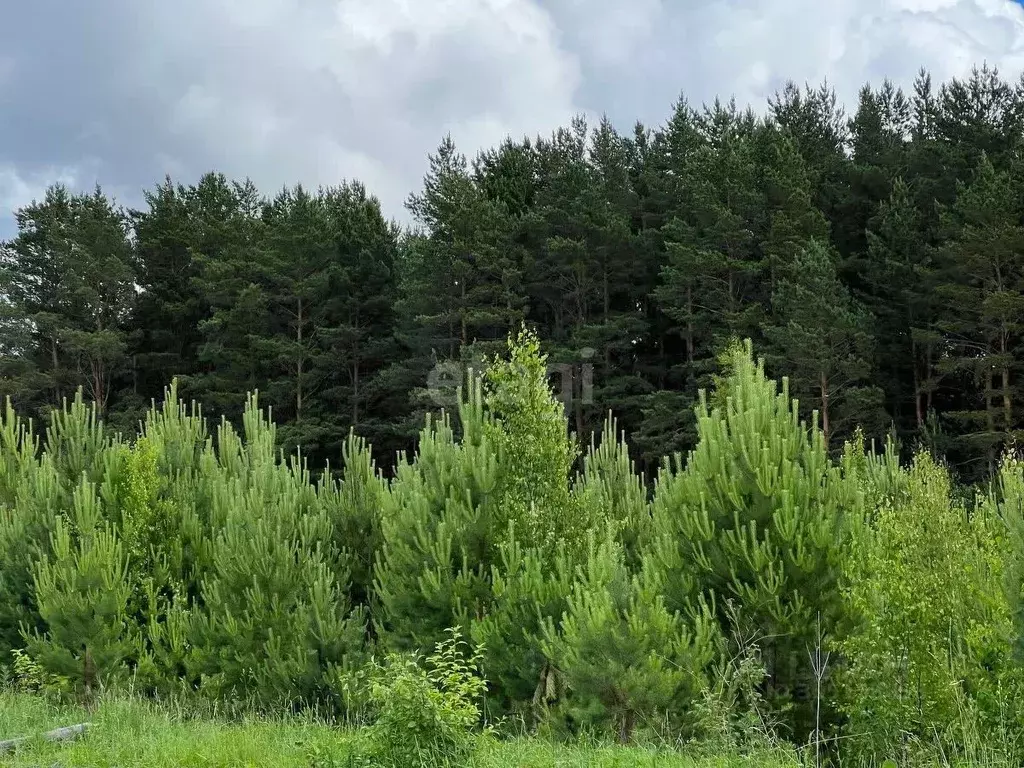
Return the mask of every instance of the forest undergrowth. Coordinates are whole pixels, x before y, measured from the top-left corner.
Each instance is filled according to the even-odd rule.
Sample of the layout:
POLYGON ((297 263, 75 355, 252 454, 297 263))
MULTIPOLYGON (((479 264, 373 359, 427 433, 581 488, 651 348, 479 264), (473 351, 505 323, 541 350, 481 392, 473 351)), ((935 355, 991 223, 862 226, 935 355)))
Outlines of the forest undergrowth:
MULTIPOLYGON (((113 434, 79 395, 38 434, 8 406, 0 423, 0 664, 8 690, 0 695, 0 738, 39 731, 60 718, 95 718, 100 725, 67 752, 81 765, 162 765, 160 755, 244 752, 252 764, 352 765, 584 765, 573 743, 618 744, 586 753, 590 765, 659 764, 786 764, 1011 765, 1021 759, 1024 614, 1024 466, 1008 454, 992 484, 964 490, 926 450, 902 462, 897 445, 867 446, 859 436, 831 451, 816 420, 804 421, 785 381, 769 379, 749 342, 728 347, 715 387, 700 394, 695 412, 698 440, 689 454, 666 457, 654 478, 638 474, 614 422, 582 453, 549 384, 537 337, 525 330, 461 389, 456 411, 427 417, 414 454, 401 456, 392 478, 382 477, 364 440, 350 435, 339 467, 325 470, 280 451, 272 417, 251 394, 239 430, 225 419, 212 425, 171 387, 133 435, 113 434)), ((35 761, 59 748, 32 746, 15 757, 35 761)))

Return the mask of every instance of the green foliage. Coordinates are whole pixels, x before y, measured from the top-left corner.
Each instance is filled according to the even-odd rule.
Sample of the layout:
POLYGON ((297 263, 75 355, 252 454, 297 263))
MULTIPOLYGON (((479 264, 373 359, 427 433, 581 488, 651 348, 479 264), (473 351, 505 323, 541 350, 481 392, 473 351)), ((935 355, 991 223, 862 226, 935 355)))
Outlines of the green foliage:
POLYGON ((788 374, 792 395, 799 398, 805 412, 818 411, 826 445, 848 437, 856 425, 876 436, 884 428, 885 416, 881 408, 882 390, 871 385, 871 360, 874 352, 870 317, 841 284, 835 269, 835 256, 821 243, 812 241, 779 276, 771 298, 776 320, 767 330, 775 366, 788 374))
POLYGON ((593 521, 614 525, 617 539, 621 542, 629 567, 634 568, 638 565, 641 554, 641 545, 649 540, 652 522, 647 490, 644 476, 636 472, 624 434, 617 434, 615 419, 609 416, 599 442, 592 441, 589 451, 584 457, 583 470, 576 476, 572 491, 581 514, 593 521))
POLYGON ((478 380, 470 389, 459 410, 462 439, 457 441, 447 414, 436 421, 430 419, 420 435, 416 456, 400 460, 381 518, 382 545, 375 566, 375 589, 382 610, 375 619, 386 643, 394 650, 427 651, 443 638, 445 630, 453 625, 468 626, 468 617, 481 611, 490 598, 489 574, 493 552, 487 524, 495 512, 499 467, 495 450, 483 425, 489 417, 483 410, 481 385, 478 380))
MULTIPOLYGON (((665 128, 623 134, 579 119, 545 139, 506 143, 469 163, 446 138, 409 207, 423 231, 400 233, 358 182, 312 193, 297 186, 265 200, 254 186, 211 173, 189 188, 167 182, 147 197, 146 210, 125 215, 104 197, 54 189, 18 214, 18 236, 0 247, 0 390, 13 398, 0 415, 0 661, 25 688, 68 691, 122 684, 234 711, 308 708, 358 719, 368 704, 381 715, 373 737, 384 761, 469 761, 481 715, 565 734, 696 742, 706 748, 753 753, 778 732, 800 742, 846 723, 839 745, 868 757, 967 756, 961 744, 1013 743, 1024 731, 1014 701, 1024 689, 1024 471, 1008 456, 992 489, 979 494, 959 482, 989 476, 1020 431, 1022 312, 1020 193, 1021 92, 984 69, 934 92, 923 76, 910 99, 890 84, 862 91, 856 116, 847 127, 829 89, 784 88, 765 119, 720 102, 697 112, 681 100, 665 128), (431 368, 483 361, 483 377, 468 376, 450 414, 421 414, 438 404, 431 368), (225 415, 214 430, 178 399, 179 386, 225 415), (784 380, 778 388, 739 338, 752 338, 784 380), (901 467, 900 445, 917 439, 934 454, 901 467), (813 661, 831 649, 833 669, 816 677, 813 661), (454 625, 480 649, 466 662, 454 625), (550 372, 561 373, 563 403, 551 393, 550 372), (258 389, 275 422, 244 394, 258 389), (364 663, 375 648, 391 653, 381 665, 364 663), (143 405, 176 375, 161 404, 143 405), (864 446, 893 426, 884 448, 864 446)), ((337 756, 310 750, 326 766, 337 756)))
POLYGON ((33 659, 23 649, 15 649, 12 653, 13 658, 12 673, 13 686, 16 691, 44 695, 66 692, 71 686, 71 681, 65 677, 47 672, 43 665, 33 659))
POLYGON ((373 568, 376 555, 381 545, 380 515, 388 497, 388 487, 378 471, 367 443, 353 432, 343 445, 343 467, 339 483, 323 478, 317 488, 320 503, 331 523, 334 537, 334 545, 339 553, 344 553, 350 571, 346 574, 339 573, 338 577, 346 576, 350 584, 348 598, 353 606, 371 606, 375 601, 373 587, 373 568))
POLYGON ((26 653, 45 670, 70 680, 86 692, 124 677, 135 648, 131 637, 136 630, 128 613, 131 585, 128 576, 128 557, 114 527, 102 519, 101 505, 94 486, 84 481, 75 495, 72 517, 58 517, 52 541, 52 554, 40 560, 36 568, 34 586, 37 605, 44 629, 25 633, 26 653))
POLYGON ((379 764, 393 768, 408 768, 466 765, 477 747, 477 735, 474 731, 480 724, 481 712, 480 701, 487 685, 479 673, 481 657, 479 648, 467 656, 468 646, 460 640, 460 630, 456 627, 449 631, 449 638, 438 643, 423 667, 418 656, 390 655, 381 663, 375 663, 371 673, 370 699, 376 710, 376 718, 368 733, 371 749, 379 764))
POLYGON ((1003 669, 1010 653, 1010 612, 1000 585, 1003 571, 1000 533, 997 519, 981 506, 972 515, 952 499, 948 474, 925 454, 919 454, 908 471, 904 492, 877 509, 868 529, 856 539, 845 572, 843 595, 849 614, 857 621, 855 630, 838 644, 847 663, 842 672, 840 704, 848 719, 853 744, 866 756, 906 759, 909 750, 931 747, 937 735, 946 747, 962 743, 967 735, 960 731, 962 710, 999 704, 997 694, 1003 669))
POLYGON ((0 503, 0 592, 4 597, 0 602, 0 655, 2 667, 13 652, 21 647, 21 626, 39 627, 39 618, 34 594, 32 574, 35 561, 49 549, 53 520, 52 510, 59 508, 60 487, 56 471, 51 460, 37 458, 38 444, 28 425, 22 423, 7 400, 0 431, 0 464, 2 495, 0 503))
POLYGON ((611 535, 594 541, 581 576, 574 581, 565 612, 557 628, 549 618, 544 627, 544 651, 551 657, 568 692, 559 707, 574 726, 615 732, 622 743, 630 742, 639 727, 651 731, 667 725, 669 733, 692 733, 695 725, 692 704, 705 682, 705 672, 718 653, 720 636, 713 617, 701 608, 694 619, 687 619, 666 609, 661 584, 645 577, 631 577, 625 565, 623 553, 611 535))
POLYGON ((811 731, 808 707, 809 672, 805 661, 817 617, 829 629, 837 626, 843 610, 838 583, 842 559, 863 502, 856 486, 829 460, 821 431, 802 424, 784 379, 781 393, 752 357, 749 345, 733 350, 723 393, 714 396, 712 406, 702 392, 698 420, 699 443, 684 465, 667 466, 659 476, 652 501, 656 536, 650 558, 654 571, 660 573, 668 609, 693 614, 704 598, 715 608, 728 635, 736 631, 735 620, 724 612, 727 604, 734 601, 743 622, 761 641, 768 670, 768 698, 778 708, 794 697, 803 704, 788 721, 795 735, 811 731))
POLYGON ((491 418, 485 425, 503 470, 498 489, 497 515, 490 523, 497 534, 507 530, 526 545, 552 551, 558 543, 571 549, 582 545, 589 527, 588 510, 580 508, 570 490, 568 479, 577 455, 576 447, 568 437, 563 406, 552 395, 546 379, 546 356, 542 355, 536 335, 523 329, 515 340, 510 337, 508 342, 509 360, 498 359, 487 369, 485 377, 485 405, 491 418))
POLYGON ((996 507, 1000 519, 1005 527, 1005 591, 1014 624, 1016 641, 1014 652, 1018 661, 1024 660, 1024 466, 1018 456, 1010 454, 1006 457, 1000 469, 998 483, 988 501, 989 505, 996 507))
POLYGON ((132 446, 123 445, 113 454, 101 491, 108 511, 106 517, 115 525, 129 563, 131 587, 141 593, 147 580, 157 577, 161 582, 168 578, 158 554, 177 534, 177 523, 173 508, 164 495, 166 481, 158 472, 158 454, 153 442, 141 436, 132 446))
POLYGON ((336 459, 351 428, 368 439, 386 476, 399 449, 409 451, 435 398, 423 398, 433 371, 491 356, 524 320, 564 377, 568 418, 583 447, 598 433, 609 408, 637 446, 643 471, 651 477, 664 454, 685 453, 696 445, 693 397, 717 370, 716 353, 729 337, 752 338, 808 411, 817 406, 830 448, 837 449, 858 423, 873 438, 891 428, 902 441, 942 424, 944 440, 933 445, 965 480, 991 477, 1022 426, 1020 349, 1024 331, 1020 152, 1024 91, 984 66, 939 85, 923 72, 906 92, 889 81, 862 88, 848 122, 832 88, 786 86, 760 111, 718 99, 699 109, 681 97, 665 124, 619 133, 606 118, 592 125, 579 116, 547 136, 505 141, 470 159, 446 136, 429 159, 429 170, 406 202, 415 226, 404 231, 386 219, 371 191, 356 181, 314 191, 297 185, 264 195, 253 183, 206 172, 191 184, 165 179, 145 193, 141 210, 123 211, 101 189, 78 195, 58 184, 16 212, 17 233, 0 247, 0 392, 38 422, 81 387, 110 425, 129 433, 170 379, 238 426, 246 392, 259 388, 279 418, 278 440, 291 452, 299 444, 317 469, 336 459))
POLYGON ((447 416, 429 422, 420 437, 418 455, 399 464, 382 520, 383 546, 377 569, 378 593, 382 606, 384 636, 397 648, 427 650, 451 625, 471 626, 471 619, 505 609, 495 602, 493 579, 526 578, 527 571, 546 579, 560 550, 569 558, 584 540, 589 524, 576 505, 568 479, 575 454, 560 407, 548 386, 536 337, 524 331, 516 340, 509 339, 509 360, 495 360, 483 379, 474 378, 465 397, 460 393, 458 439, 447 416), (518 563, 527 563, 540 559, 517 577, 518 563))
POLYGON ((1020 297, 1024 282, 1024 260, 1019 253, 1024 239, 1019 195, 1007 170, 998 170, 983 150, 970 184, 958 184, 956 202, 942 212, 941 223, 950 237, 940 254, 950 278, 938 291, 949 307, 937 326, 956 341, 942 361, 940 370, 956 374, 974 382, 977 389, 974 398, 966 399, 962 408, 949 414, 959 425, 961 437, 967 451, 984 459, 988 475, 996 473, 999 452, 1017 436, 1013 408, 1020 395, 1013 350, 1024 327, 1024 300, 1020 297))
MULTIPOLYGON (((31 695, 0 690, 0 734, 34 734, 72 722, 93 722, 87 736, 70 743, 52 744, 38 739, 4 758, 6 767, 21 768, 58 763, 83 768, 106 768, 113 765, 173 766, 177 768, 201 768, 212 765, 274 766, 278 768, 372 768, 379 765, 364 751, 365 732, 302 717, 249 717, 237 722, 206 713, 198 714, 175 702, 152 703, 124 697, 105 696, 94 708, 72 707, 31 695)), ((793 750, 750 757, 723 753, 704 759, 652 745, 621 747, 590 743, 556 744, 537 738, 521 736, 508 740, 487 739, 468 766, 480 768, 620 768, 637 765, 664 768, 712 768, 743 763, 758 768, 797 768, 801 764, 793 750)))
POLYGON ((289 706, 323 699, 331 675, 339 669, 359 662, 366 616, 348 604, 348 569, 341 565, 346 554, 335 549, 331 521, 321 506, 307 472, 294 460, 286 463, 276 459, 273 427, 259 410, 254 396, 245 410, 246 439, 244 446, 226 437, 231 427, 222 427, 221 465, 237 465, 238 473, 225 472, 211 478, 212 516, 217 528, 212 544, 210 571, 202 574, 200 604, 188 608, 186 668, 213 698, 239 697, 266 706, 289 706))
POLYGON ((42 444, 42 451, 28 424, 24 426, 9 407, 5 413, 0 446, 8 472, 18 471, 5 476, 5 501, 0 506, 0 584, 9 598, 0 602, 0 650, 6 654, 22 645, 21 634, 44 629, 34 583, 38 563, 51 553, 58 515, 65 514, 68 520, 75 520, 75 510, 83 497, 83 482, 102 485, 114 444, 97 418, 96 408, 86 405, 80 390, 74 400, 53 413, 42 444))
POLYGON ((4 328, 10 327, 14 344, 0 342, 0 394, 13 396, 21 407, 40 415, 57 406, 78 388, 84 388, 99 413, 105 413, 114 402, 117 377, 127 364, 127 336, 124 323, 134 304, 135 267, 125 214, 97 187, 92 193, 74 194, 60 184, 47 189, 44 199, 27 205, 17 213, 18 234, 5 248, 0 264, 0 293, 3 297, 4 328))
POLYGON ((553 554, 522 545, 517 539, 509 537, 500 544, 500 560, 491 569, 492 603, 484 613, 473 620, 471 626, 472 638, 485 649, 484 666, 492 688, 487 700, 488 714, 496 718, 510 714, 521 722, 533 725, 543 721, 549 703, 561 694, 557 671, 543 642, 545 623, 561 618, 567 606, 567 600, 574 578, 572 566, 574 560, 563 546, 553 554))
POLYGON ((770 704, 764 701, 763 689, 767 673, 757 645, 747 645, 740 643, 734 656, 722 657, 713 664, 706 676, 707 681, 693 706, 694 731, 697 737, 692 742, 697 749, 706 754, 719 754, 725 752, 749 753, 769 749, 777 743, 776 723, 772 719, 770 704))

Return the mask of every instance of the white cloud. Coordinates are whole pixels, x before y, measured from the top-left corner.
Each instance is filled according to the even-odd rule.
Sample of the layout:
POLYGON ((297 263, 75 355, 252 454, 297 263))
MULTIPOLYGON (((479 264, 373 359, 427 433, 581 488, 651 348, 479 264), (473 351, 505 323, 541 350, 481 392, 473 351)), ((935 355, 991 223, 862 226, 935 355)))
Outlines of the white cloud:
POLYGON ((187 82, 168 94, 169 128, 177 143, 195 147, 232 175, 250 175, 261 187, 274 188, 297 181, 312 185, 337 183, 343 178, 359 178, 381 199, 388 214, 402 216, 403 199, 417 186, 426 167, 426 157, 448 131, 469 154, 506 136, 553 130, 579 109, 574 97, 581 75, 575 58, 560 47, 557 30, 549 14, 531 0, 449 0, 433 3, 408 0, 342 0, 304 5, 296 0, 221 0, 200 6, 197 0, 188 5, 194 21, 168 33, 164 18, 142 34, 152 36, 147 45, 173 52, 189 37, 192 50, 206 51, 187 82), (213 54, 226 39, 231 41, 231 56, 213 54), (194 23, 202 13, 207 24, 194 23))
POLYGON ((42 169, 27 176, 21 175, 12 163, 0 163, 0 219, 11 219, 16 210, 44 197, 48 186, 59 183, 74 188, 79 182, 78 169, 50 167, 42 169))
POLYGON ((649 123, 664 121, 680 91, 697 103, 720 95, 762 109, 766 98, 787 79, 816 84, 826 77, 851 107, 861 84, 887 77, 908 86, 922 65, 940 82, 986 60, 1014 79, 1024 68, 1024 8, 1010 0, 727 0, 701 3, 599 0, 182 0, 176 4, 97 0, 88 9, 91 36, 82 34, 75 17, 56 25, 26 2, 13 13, 27 16, 0 29, 0 95, 4 112, 48 115, 20 132, 15 122, 0 125, 0 230, 5 213, 61 178, 91 187, 97 170, 106 189, 127 190, 131 199, 169 171, 186 183, 208 169, 251 178, 267 192, 297 181, 313 186, 357 178, 382 199, 386 213, 404 218, 402 202, 420 183, 428 154, 448 131, 468 155, 509 135, 547 133, 577 113, 606 111, 626 130, 637 117, 649 123), (53 64, 45 55, 26 29, 45 33, 65 58, 53 64), (75 103, 74 111, 39 112, 38 93, 48 93, 47 104, 75 103))
POLYGON ((691 56, 703 62, 709 82, 697 85, 703 96, 707 90, 736 95, 738 101, 761 105, 782 80, 817 83, 827 78, 844 101, 852 103, 860 86, 869 80, 878 84, 885 76, 901 84, 909 84, 922 66, 930 70, 936 82, 967 74, 972 66, 987 62, 998 66, 1004 75, 1014 78, 1024 69, 1024 8, 1009 0, 835 0, 825 3, 814 0, 794 0, 784 3, 761 0, 738 0, 728 3, 710 4, 677 20, 673 28, 688 27, 694 43, 691 56))
POLYGON ((669 10, 674 3, 661 0, 637 0, 627 3, 616 0, 559 0, 556 6, 561 29, 566 36, 575 41, 582 57, 589 62, 600 67, 631 67, 630 57, 635 48, 641 45, 655 33, 658 24, 673 12, 669 10))

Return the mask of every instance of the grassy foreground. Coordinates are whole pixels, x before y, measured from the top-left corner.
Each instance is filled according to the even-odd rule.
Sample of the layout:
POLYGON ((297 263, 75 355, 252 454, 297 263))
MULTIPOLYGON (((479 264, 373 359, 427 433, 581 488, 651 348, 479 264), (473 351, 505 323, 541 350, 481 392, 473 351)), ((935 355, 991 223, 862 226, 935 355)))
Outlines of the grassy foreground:
MULTIPOLYGON (((358 731, 345 731, 308 720, 293 718, 276 721, 262 719, 231 723, 214 719, 190 719, 184 713, 144 702, 108 699, 89 712, 81 708, 57 706, 37 696, 0 691, 0 740, 26 735, 37 735, 54 728, 87 721, 93 724, 87 735, 74 742, 56 745, 35 741, 12 754, 0 755, 0 765, 24 768, 31 766, 95 767, 198 768, 269 766, 316 768, 344 768, 354 753, 360 739, 358 731)), ((537 740, 522 739, 510 742, 487 741, 476 765, 485 768, 572 766, 601 768, 647 766, 662 768, 715 768, 740 765, 770 768, 793 765, 782 757, 759 760, 737 757, 696 758, 676 753, 636 748, 558 746, 537 740)))

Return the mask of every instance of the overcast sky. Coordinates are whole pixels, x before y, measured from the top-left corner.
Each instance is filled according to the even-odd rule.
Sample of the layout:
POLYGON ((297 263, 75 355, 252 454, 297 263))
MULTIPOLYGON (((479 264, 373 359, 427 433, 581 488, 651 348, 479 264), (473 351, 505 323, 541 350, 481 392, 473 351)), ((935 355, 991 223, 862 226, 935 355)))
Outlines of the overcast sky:
POLYGON ((1024 8, 1007 0, 180 0, 0 1, 0 238, 13 233, 12 211, 40 194, 55 180, 86 189, 98 182, 124 204, 137 204, 143 190, 169 175, 188 183, 208 169, 253 179, 266 193, 298 181, 313 186, 360 178, 382 201, 386 214, 406 220, 402 201, 420 183, 428 155, 447 131, 468 155, 509 135, 546 134, 576 113, 607 114, 625 130, 638 118, 652 125, 663 123, 680 92, 697 103, 722 95, 762 109, 767 97, 787 79, 817 83, 826 76, 848 104, 861 84, 887 76, 907 85, 923 64, 939 81, 987 60, 1015 79, 1024 67, 1024 8))

